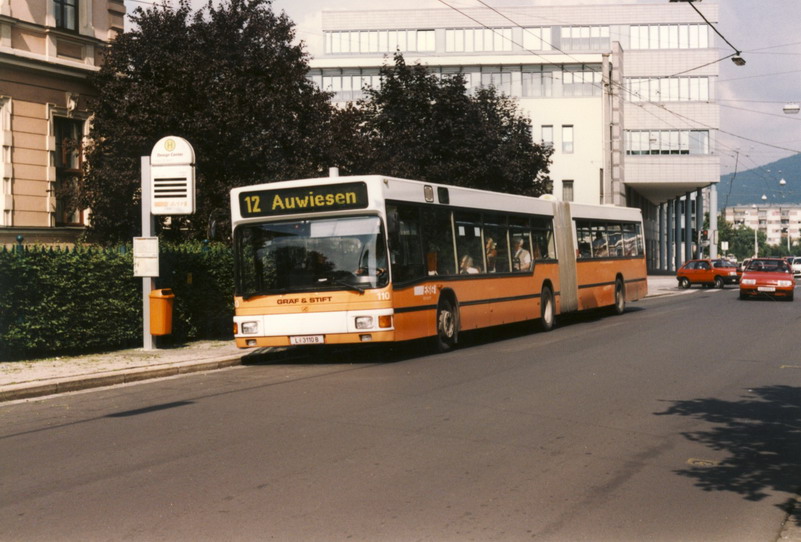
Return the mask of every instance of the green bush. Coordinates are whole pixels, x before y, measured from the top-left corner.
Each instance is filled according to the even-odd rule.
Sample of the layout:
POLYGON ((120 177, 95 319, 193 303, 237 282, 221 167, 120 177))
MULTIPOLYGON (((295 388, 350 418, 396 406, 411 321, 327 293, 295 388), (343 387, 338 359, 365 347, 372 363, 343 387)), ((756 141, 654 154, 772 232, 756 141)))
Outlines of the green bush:
MULTIPOLYGON (((0 251, 0 360, 16 360, 55 355, 78 354, 140 345, 142 340, 142 279, 133 277, 132 255, 130 249, 106 250, 79 248, 72 250, 56 250, 38 247, 0 251)), ((197 244, 162 248, 160 258, 160 275, 155 284, 160 288, 172 288, 176 296, 173 317, 173 333, 166 342, 230 337, 233 308, 232 257, 230 248, 197 244)))

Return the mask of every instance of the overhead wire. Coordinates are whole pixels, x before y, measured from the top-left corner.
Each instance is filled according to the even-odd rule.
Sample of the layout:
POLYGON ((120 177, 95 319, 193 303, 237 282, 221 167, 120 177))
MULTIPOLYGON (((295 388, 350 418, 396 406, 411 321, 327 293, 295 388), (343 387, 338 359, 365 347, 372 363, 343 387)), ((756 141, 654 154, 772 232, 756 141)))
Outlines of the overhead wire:
MULTIPOLYGON (((762 143, 745 137, 723 131, 718 127, 709 126, 699 122, 695 119, 683 116, 660 103, 647 101, 639 102, 629 100, 630 103, 638 107, 648 114, 666 123, 665 118, 659 118, 652 112, 648 110, 646 106, 656 107, 667 113, 685 121, 687 128, 700 125, 705 128, 719 131, 735 137, 741 137, 751 142, 762 143)), ((449 4, 444 0, 437 0, 441 3, 461 14, 485 28, 496 31, 489 26, 459 9, 449 4)), ((516 26, 525 30, 524 27, 508 16, 502 13, 492 6, 490 6, 482 0, 476 0, 481 4, 502 17, 516 26)), ((643 99, 641 95, 634 93, 629 89, 620 83, 610 80, 609 84, 620 91, 632 96, 643 99)), ((554 62, 539 54, 526 48, 512 40, 514 44, 521 47, 528 52, 544 60, 550 64, 558 66, 562 66, 564 64, 554 62)), ((542 41, 558 52, 579 63, 579 61, 567 53, 544 40, 542 41)), ((679 129, 683 127, 671 123, 667 123, 670 128, 679 129)), ((601 86, 594 83, 588 83, 594 86, 601 88, 601 86)), ((788 150, 788 149, 777 147, 781 150, 788 150)), ((590 66, 590 71, 594 71, 590 66)))
MULTIPOLYGON (((639 107, 645 112, 653 117, 658 118, 655 114, 648 110, 645 106, 648 105, 658 108, 667 113, 681 120, 685 121, 687 126, 691 127, 700 125, 714 131, 739 139, 760 145, 775 149, 793 153, 801 153, 798 149, 793 149, 760 141, 724 130, 719 127, 710 126, 700 122, 696 119, 692 119, 670 109, 664 104, 650 101, 639 103, 629 100, 629 102, 639 107)), ((715 29, 716 33, 730 46, 735 50, 735 53, 713 62, 688 70, 667 76, 657 77, 652 80, 656 80, 673 77, 690 72, 735 56, 739 55, 741 52, 734 47, 715 29)), ((528 30, 511 18, 485 3, 483 0, 476 0, 481 4, 521 29, 528 30)), ((441 3, 462 14, 483 27, 495 31, 477 19, 448 4, 443 0, 437 0, 441 3)), ((642 98, 639 94, 631 92, 631 90, 620 84, 613 81, 609 81, 610 85, 631 96, 642 98)), ((715 142, 719 149, 728 149, 734 152, 739 159, 739 151, 723 142, 719 137, 715 142)), ((764 186, 767 192, 772 192, 769 187, 767 175, 758 175, 764 186)), ((577 60, 569 54, 543 40, 552 50, 555 50, 574 60, 577 60)), ((534 52, 522 47, 525 50, 545 60, 551 64, 557 64, 534 52)), ((759 165, 750 158, 750 156, 746 156, 750 161, 754 163, 756 171, 762 171, 759 165)), ((668 122, 668 127, 679 129, 679 127, 668 122)), ((660 118, 661 122, 666 122, 664 118, 660 118)), ((709 24, 708 20, 702 16, 703 19, 709 24)), ((587 66, 592 71, 594 71, 591 66, 587 66)), ((728 191, 731 192, 731 183, 728 191)))
MULTIPOLYGON (((656 115, 649 111, 646 106, 655 107, 685 122, 687 127, 700 126, 740 139, 779 150, 795 153, 801 153, 801 150, 778 146, 760 141, 723 130, 719 127, 710 126, 680 114, 670 109, 664 104, 650 101, 638 102, 629 100, 629 103, 641 108, 645 112, 655 117, 656 115)), ((741 53, 721 35, 701 13, 703 20, 717 32, 726 43, 734 49, 735 53, 713 62, 682 72, 668 76, 653 78, 655 80, 672 77, 710 65, 735 56, 741 53)), ((494 29, 482 22, 443 0, 437 0, 443 4, 480 25, 497 33, 494 29)), ((476 0, 481 4, 521 29, 527 29, 494 7, 487 4, 482 0, 476 0)), ((642 98, 639 94, 633 92, 622 84, 609 80, 610 85, 630 96, 642 98)), ((512 40, 514 44, 520 46, 525 50, 553 65, 563 66, 562 64, 553 62, 539 54, 524 47, 512 40)), ((579 61, 564 51, 543 40, 550 47, 577 62, 579 61)), ((724 148, 735 150, 718 139, 717 144, 724 148)), ((668 123, 669 127, 677 129, 682 127, 668 123)), ((588 83, 594 86, 600 87, 594 83, 588 83)), ((590 71, 595 71, 589 65, 590 71)), ((663 123, 666 119, 660 118, 663 123)), ((693 6, 696 12, 699 11, 693 6)))
POLYGON ((737 56, 741 54, 741 50, 738 49, 728 41, 722 33, 718 30, 716 26, 711 23, 706 17, 694 4, 694 2, 688 2, 691 7, 704 21, 718 36, 735 51, 735 55, 732 56, 737 56))

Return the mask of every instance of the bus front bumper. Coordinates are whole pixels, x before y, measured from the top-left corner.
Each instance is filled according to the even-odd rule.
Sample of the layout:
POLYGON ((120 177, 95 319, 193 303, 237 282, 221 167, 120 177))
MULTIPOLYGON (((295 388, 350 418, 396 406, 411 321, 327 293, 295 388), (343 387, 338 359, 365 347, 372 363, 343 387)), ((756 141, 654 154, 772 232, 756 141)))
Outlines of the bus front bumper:
POLYGON ((238 347, 245 348, 252 348, 276 346, 295 346, 325 344, 339 344, 394 341, 394 316, 392 308, 372 310, 342 311, 292 314, 241 316, 234 316, 235 339, 238 347))

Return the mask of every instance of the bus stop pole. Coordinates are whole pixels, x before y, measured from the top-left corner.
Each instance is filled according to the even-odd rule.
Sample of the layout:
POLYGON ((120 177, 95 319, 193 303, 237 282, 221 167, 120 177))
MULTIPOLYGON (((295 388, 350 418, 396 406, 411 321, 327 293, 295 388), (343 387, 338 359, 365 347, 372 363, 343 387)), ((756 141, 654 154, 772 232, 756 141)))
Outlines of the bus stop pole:
MULTIPOLYGON (((150 166, 150 156, 141 156, 141 207, 142 237, 151 237, 152 233, 155 229, 155 221, 151 211, 151 202, 150 179, 151 175, 150 166)), ((155 287, 155 278, 151 277, 142 277, 143 321, 143 350, 154 350, 154 342, 151 333, 150 318, 150 302, 149 297, 150 293, 155 287)))

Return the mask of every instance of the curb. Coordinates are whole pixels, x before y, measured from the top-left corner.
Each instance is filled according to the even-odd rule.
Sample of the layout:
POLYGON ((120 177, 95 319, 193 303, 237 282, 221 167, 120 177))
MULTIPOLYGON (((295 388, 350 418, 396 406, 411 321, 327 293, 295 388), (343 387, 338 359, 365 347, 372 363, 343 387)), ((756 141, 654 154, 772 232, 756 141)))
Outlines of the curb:
POLYGON ((23 384, 13 386, 6 390, 0 390, 0 402, 28 399, 101 387, 132 383, 148 380, 219 369, 241 365, 243 355, 237 355, 195 363, 174 364, 167 367, 136 369, 111 375, 78 377, 56 382, 40 384, 31 386, 23 384))

